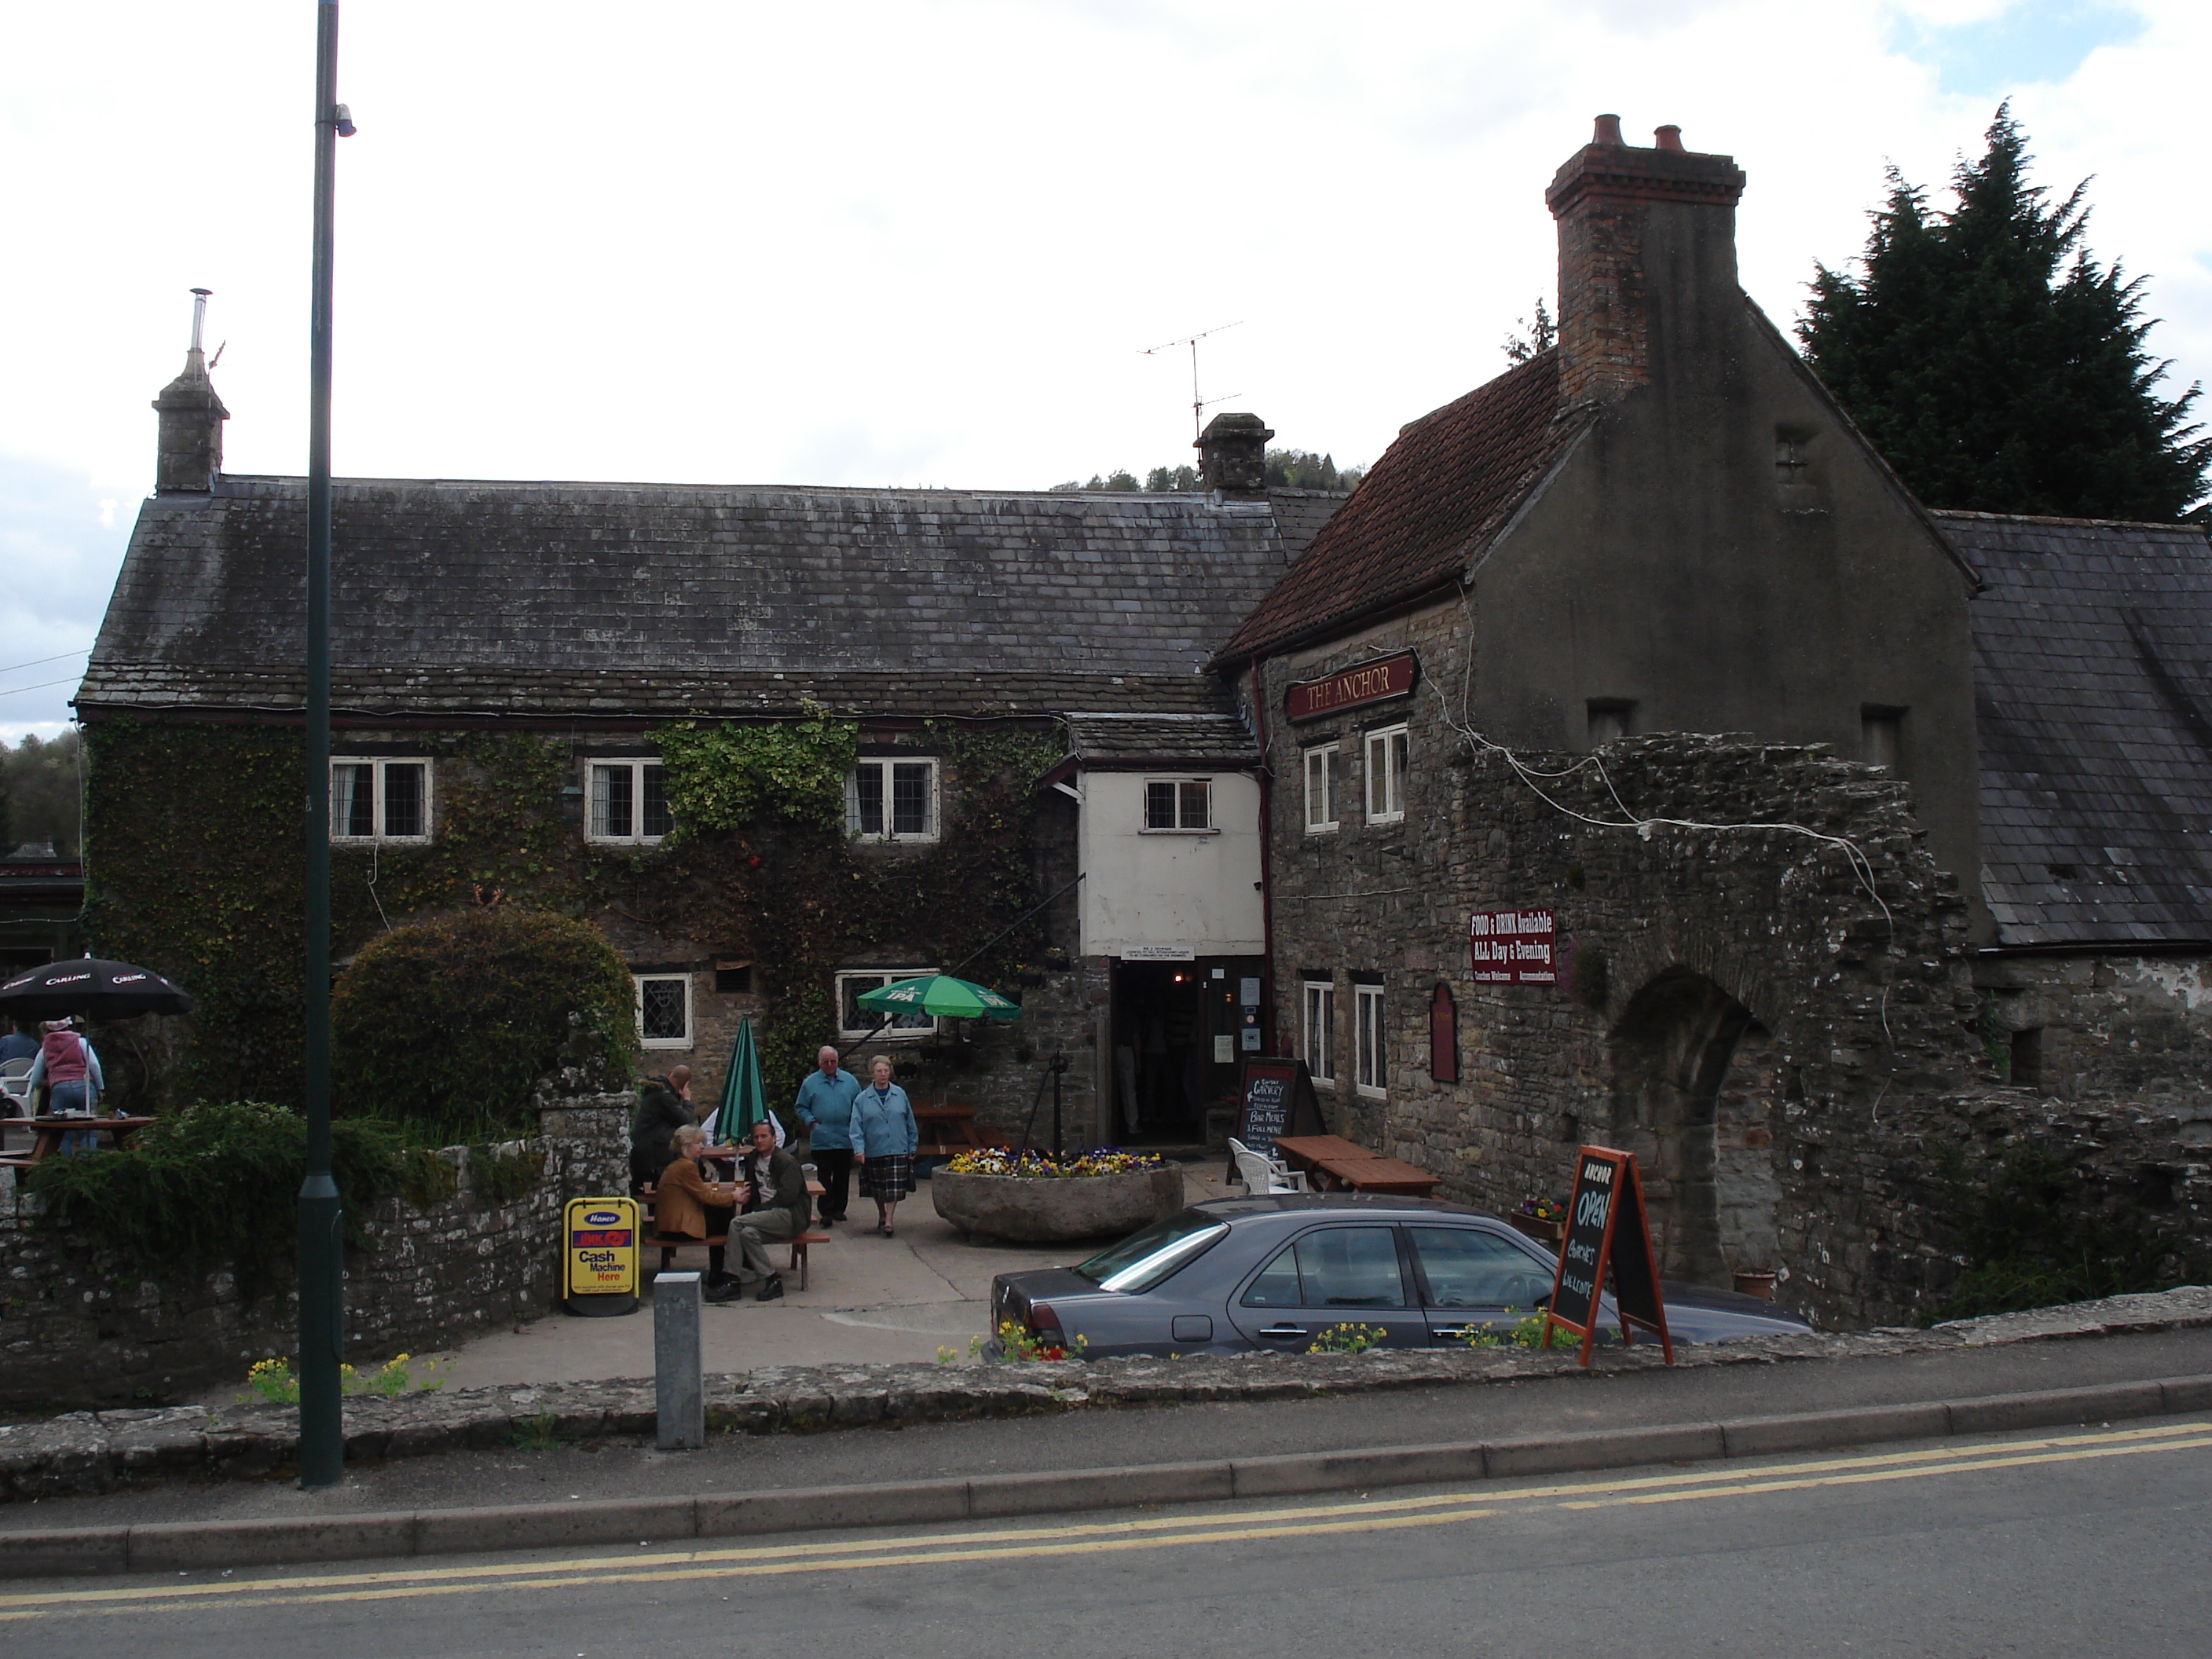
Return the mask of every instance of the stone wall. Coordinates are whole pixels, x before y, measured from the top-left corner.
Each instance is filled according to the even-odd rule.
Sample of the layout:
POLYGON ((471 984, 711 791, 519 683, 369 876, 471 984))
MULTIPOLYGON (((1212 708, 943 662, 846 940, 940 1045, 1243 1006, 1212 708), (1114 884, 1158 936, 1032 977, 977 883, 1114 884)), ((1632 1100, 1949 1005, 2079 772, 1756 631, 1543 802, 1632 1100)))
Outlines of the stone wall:
POLYGON ((2100 954, 1986 954, 1977 960, 1974 978, 1984 996, 1981 1028, 1990 1060, 2012 1084, 2067 1101, 2181 1112, 2192 1146, 2212 1146, 2212 963, 2200 953, 2147 955, 2116 951, 2100 954))
MULTIPOLYGON (((135 1279, 129 1263, 100 1240, 44 1231, 11 1172, 0 1172, 0 1406, 22 1407, 164 1403, 215 1384, 240 1379, 256 1360, 295 1349, 296 1297, 289 1262, 276 1264, 273 1285, 248 1304, 228 1271, 168 1279, 135 1279)), ((376 1248, 345 1256, 345 1345, 349 1361, 360 1367, 404 1352, 434 1350, 496 1325, 543 1316, 557 1298, 559 1209, 568 1197, 624 1191, 631 1096, 539 1096, 540 1135, 496 1150, 543 1158, 544 1173, 535 1190, 511 1204, 486 1206, 473 1194, 467 1148, 448 1148, 437 1154, 454 1169, 453 1195, 420 1212, 399 1198, 381 1201, 363 1224, 376 1248)))

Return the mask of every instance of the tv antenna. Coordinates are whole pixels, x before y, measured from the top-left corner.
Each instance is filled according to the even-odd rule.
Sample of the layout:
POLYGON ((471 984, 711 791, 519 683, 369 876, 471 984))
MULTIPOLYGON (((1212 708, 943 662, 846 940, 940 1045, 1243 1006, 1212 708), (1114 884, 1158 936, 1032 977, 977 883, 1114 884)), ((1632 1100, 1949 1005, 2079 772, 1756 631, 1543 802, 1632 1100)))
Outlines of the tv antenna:
POLYGON ((1242 325, 1239 320, 1145 349, 1139 355, 1155 356, 1183 345, 1189 347, 1193 391, 1194 439, 1202 436, 1203 408, 1243 395, 1240 392, 1226 394, 1210 400, 1203 399, 1200 390, 1197 348, 1200 340, 1242 325))

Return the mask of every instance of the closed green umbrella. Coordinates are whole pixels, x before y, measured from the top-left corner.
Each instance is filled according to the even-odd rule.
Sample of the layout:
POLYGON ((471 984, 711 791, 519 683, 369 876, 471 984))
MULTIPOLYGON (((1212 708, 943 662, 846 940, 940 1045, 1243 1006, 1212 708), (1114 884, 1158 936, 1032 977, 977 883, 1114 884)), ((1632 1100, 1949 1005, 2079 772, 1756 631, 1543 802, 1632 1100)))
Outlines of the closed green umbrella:
POLYGON ((725 1144, 738 1144, 748 1133, 752 1125, 768 1116, 755 1040, 749 1015, 741 1018, 715 1122, 716 1137, 725 1144))
POLYGON ((946 975, 939 974, 896 981, 854 999, 860 1007, 880 1015, 924 1013, 940 1018, 1012 1019, 1021 1016, 1020 1006, 987 988, 946 975))

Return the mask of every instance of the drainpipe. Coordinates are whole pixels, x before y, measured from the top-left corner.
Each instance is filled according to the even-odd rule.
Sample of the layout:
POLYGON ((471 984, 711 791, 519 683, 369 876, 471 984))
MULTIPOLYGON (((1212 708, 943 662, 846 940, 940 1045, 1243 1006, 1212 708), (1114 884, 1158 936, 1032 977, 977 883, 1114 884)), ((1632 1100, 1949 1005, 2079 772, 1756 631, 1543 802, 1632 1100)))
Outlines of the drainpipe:
POLYGON ((1272 1049, 1276 1039, 1273 914, 1272 849, 1273 829, 1272 787, 1273 774, 1268 743, 1259 659, 1255 657, 1249 669, 1255 738, 1262 755, 1259 779, 1261 793, 1261 850, 1263 928, 1263 957, 1261 1028, 1272 1049))

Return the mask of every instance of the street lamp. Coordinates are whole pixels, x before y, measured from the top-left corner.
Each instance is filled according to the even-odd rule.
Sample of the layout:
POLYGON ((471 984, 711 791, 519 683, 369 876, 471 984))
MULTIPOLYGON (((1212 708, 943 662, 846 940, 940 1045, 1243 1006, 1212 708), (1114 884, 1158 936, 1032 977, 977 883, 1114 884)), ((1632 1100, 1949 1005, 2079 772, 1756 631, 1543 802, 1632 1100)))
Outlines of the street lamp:
POLYGON ((311 331, 307 614, 305 1092, 307 1116, 306 1173, 299 1200, 299 1346, 301 1485, 307 1489, 335 1485, 342 1476, 343 1443, 341 1400, 343 1210, 331 1171, 330 1097, 330 573, 332 531, 331 470, 331 327, 336 140, 356 131, 349 111, 336 100, 337 0, 318 0, 311 331))

